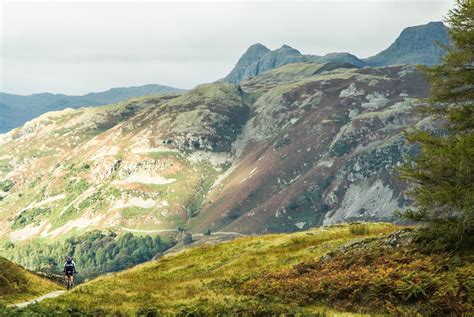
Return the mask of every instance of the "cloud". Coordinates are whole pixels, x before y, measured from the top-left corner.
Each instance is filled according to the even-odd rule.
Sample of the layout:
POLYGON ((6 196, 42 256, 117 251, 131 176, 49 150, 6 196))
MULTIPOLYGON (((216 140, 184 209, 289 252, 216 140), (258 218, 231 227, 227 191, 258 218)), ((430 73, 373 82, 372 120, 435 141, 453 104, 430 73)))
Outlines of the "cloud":
POLYGON ((45 91, 67 93, 85 93, 116 86, 138 85, 144 83, 156 83, 188 88, 200 83, 216 80, 226 75, 246 48, 258 41, 273 49, 288 44, 307 54, 323 54, 336 51, 348 51, 360 57, 367 57, 387 47, 404 27, 441 19, 452 5, 451 0, 429 1, 347 1, 270 2, 266 1, 254 2, 111 2, 2 2, 1 62, 2 70, 0 90, 23 94, 45 91))

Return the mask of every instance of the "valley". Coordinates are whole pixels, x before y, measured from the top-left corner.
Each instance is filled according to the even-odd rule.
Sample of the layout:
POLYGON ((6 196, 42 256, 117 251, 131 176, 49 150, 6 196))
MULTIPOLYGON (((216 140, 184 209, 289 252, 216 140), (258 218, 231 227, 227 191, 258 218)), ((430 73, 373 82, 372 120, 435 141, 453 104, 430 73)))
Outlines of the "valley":
MULTIPOLYGON (((286 44, 273 50, 260 43, 249 46, 226 77, 185 90, 159 85, 120 88, 79 96, 46 93, 23 96, 0 93, 0 169, 0 316, 405 316, 470 316, 474 310, 473 131, 472 34, 472 1, 460 1, 444 22, 432 22, 405 28, 389 47, 365 59, 344 51, 320 55, 305 54, 286 44), (64 291, 65 257, 70 265, 74 258, 76 287, 64 291)), ((147 44, 115 56, 122 67, 156 67, 159 62, 176 63, 176 71, 192 60, 186 43, 174 57, 170 52, 175 39, 161 41, 142 31, 135 39, 147 44), (166 55, 150 56, 156 44, 166 55)), ((225 47, 197 57, 219 59, 225 47)), ((208 41, 204 28, 199 40, 208 41)), ((159 25, 158 19, 146 23, 159 25)))

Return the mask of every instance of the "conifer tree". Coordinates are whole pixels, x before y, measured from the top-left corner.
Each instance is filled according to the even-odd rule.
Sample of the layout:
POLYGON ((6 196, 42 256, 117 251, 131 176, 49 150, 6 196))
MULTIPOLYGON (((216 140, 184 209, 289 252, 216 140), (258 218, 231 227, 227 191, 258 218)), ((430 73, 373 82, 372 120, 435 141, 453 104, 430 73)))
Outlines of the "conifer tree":
POLYGON ((437 122, 441 124, 442 132, 417 130, 407 133, 407 140, 421 144, 421 153, 401 167, 401 177, 411 185, 408 194, 415 202, 415 207, 402 213, 402 216, 412 220, 424 222, 427 226, 421 231, 434 242, 435 248, 442 248, 467 245, 474 232, 474 63, 474 0, 458 0, 454 9, 450 10, 446 19, 453 46, 446 48, 448 52, 440 65, 432 67, 421 67, 421 71, 426 75, 431 84, 431 89, 427 107, 423 107, 423 111, 433 116, 437 122))

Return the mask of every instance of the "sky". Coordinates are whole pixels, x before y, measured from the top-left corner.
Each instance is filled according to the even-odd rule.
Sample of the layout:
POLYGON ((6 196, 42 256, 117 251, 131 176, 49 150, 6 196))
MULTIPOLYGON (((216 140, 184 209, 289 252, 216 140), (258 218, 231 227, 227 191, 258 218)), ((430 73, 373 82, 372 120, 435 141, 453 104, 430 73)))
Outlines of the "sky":
POLYGON ((222 1, 216 2, 186 1, 73 1, 36 1, 0 0, 0 91, 23 95, 45 92, 71 94, 75 95, 107 90, 113 87, 137 86, 147 84, 159 84, 188 89, 202 83, 214 81, 226 75, 249 46, 258 42, 274 50, 286 43, 305 54, 323 55, 332 52, 349 52, 361 58, 373 55, 389 46, 405 27, 441 20, 453 6, 454 0, 415 0, 277 1, 222 1))

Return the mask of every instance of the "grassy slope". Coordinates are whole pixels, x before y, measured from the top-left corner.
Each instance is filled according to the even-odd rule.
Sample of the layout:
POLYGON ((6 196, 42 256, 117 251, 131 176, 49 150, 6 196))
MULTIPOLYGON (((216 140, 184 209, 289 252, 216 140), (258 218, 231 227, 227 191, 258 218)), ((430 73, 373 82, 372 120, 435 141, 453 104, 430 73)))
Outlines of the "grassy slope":
POLYGON ((50 281, 40 277, 9 261, 0 256, 0 304, 5 304, 16 303, 35 298, 42 295, 53 291, 62 289, 60 286, 50 281))
MULTIPOLYGON (((296 307, 285 304, 259 302, 258 298, 241 295, 235 287, 242 281, 256 277, 262 272, 287 269, 303 261, 315 260, 333 249, 354 239, 391 232, 397 229, 395 225, 383 224, 369 224, 369 232, 351 232, 348 226, 337 226, 290 234, 279 234, 242 238, 226 243, 192 248, 179 253, 166 256, 158 261, 148 263, 123 272, 99 278, 91 282, 78 287, 68 295, 42 303, 46 307, 64 308, 76 306, 80 309, 102 309, 109 312, 118 311, 129 314, 148 307, 155 307, 159 310, 168 313, 177 313, 194 312, 207 314, 226 313, 237 313, 268 314, 294 311, 296 307)), ((311 311, 320 311, 326 309, 312 306, 311 311)))

